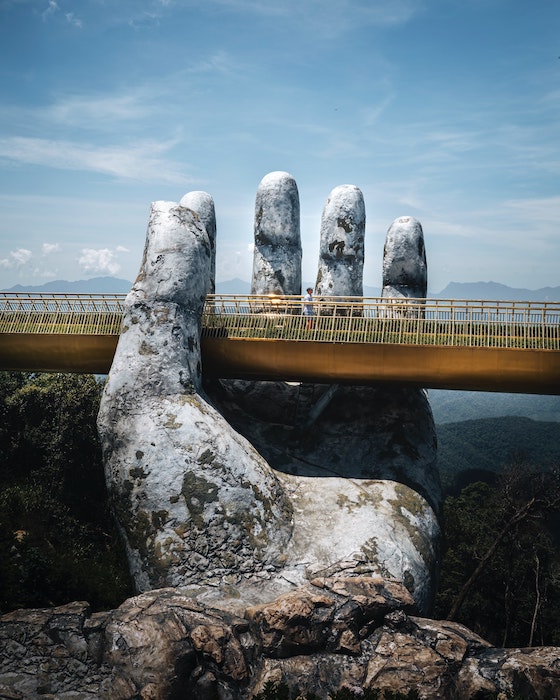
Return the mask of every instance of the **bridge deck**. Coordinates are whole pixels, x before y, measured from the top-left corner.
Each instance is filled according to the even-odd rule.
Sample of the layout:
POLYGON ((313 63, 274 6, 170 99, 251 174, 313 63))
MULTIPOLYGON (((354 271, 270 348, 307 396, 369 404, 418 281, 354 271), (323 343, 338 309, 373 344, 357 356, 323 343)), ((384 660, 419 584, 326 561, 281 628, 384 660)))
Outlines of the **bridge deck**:
MULTIPOLYGON (((311 329, 302 313, 302 297, 246 297, 213 295, 208 298, 202 321, 202 356, 205 375, 254 379, 368 384, 389 382, 424 387, 548 394, 560 394, 560 304, 447 300, 327 299, 315 302, 311 329)), ((122 319, 124 296, 66 295, 15 296, 4 293, 0 298, 0 369, 108 373, 115 351, 122 319)))

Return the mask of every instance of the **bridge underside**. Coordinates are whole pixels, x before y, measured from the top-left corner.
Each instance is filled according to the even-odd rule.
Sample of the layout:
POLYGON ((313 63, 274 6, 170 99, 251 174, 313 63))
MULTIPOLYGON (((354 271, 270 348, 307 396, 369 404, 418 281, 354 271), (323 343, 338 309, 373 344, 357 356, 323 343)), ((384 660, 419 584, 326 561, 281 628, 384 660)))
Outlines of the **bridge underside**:
MULTIPOLYGON (((242 339, 204 338, 201 344, 204 376, 256 380, 276 380, 365 385, 391 383, 416 387, 560 395, 560 351, 528 350, 476 347, 415 346, 392 344, 365 344, 242 339)), ((0 368, 7 370, 78 372, 104 374, 109 372, 118 340, 116 335, 76 335, 0 334, 0 368)))
POLYGON ((115 352, 118 340, 118 335, 88 335, 17 333, 15 334, 0 334, 0 369, 18 371, 33 371, 105 374, 109 372, 115 352))
POLYGON ((298 381, 325 383, 347 383, 361 385, 392 383, 417 387, 490 391, 514 393, 560 394, 560 352, 552 351, 469 347, 417 346, 390 344, 353 344, 265 340, 257 341, 205 339, 203 343, 203 365, 205 374, 225 378, 298 381))

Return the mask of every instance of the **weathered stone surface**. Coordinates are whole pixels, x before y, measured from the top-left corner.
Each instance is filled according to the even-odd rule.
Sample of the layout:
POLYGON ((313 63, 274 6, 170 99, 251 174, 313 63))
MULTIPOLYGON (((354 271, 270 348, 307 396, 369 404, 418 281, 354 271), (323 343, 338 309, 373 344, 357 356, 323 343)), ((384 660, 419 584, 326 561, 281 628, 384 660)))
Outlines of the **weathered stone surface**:
MULTIPOLYGON (((218 605, 231 594, 231 587, 243 588, 243 598, 258 605, 317 576, 384 575, 405 582, 420 613, 429 612, 434 592, 434 575, 438 558, 439 527, 436 516, 440 495, 437 475, 435 430, 429 406, 423 392, 356 387, 293 386, 282 383, 216 382, 201 389, 200 314, 211 268, 212 248, 197 212, 171 203, 154 204, 140 273, 127 299, 122 332, 100 410, 98 423, 104 452, 108 486, 125 541, 134 580, 139 591, 170 585, 205 587, 206 600, 218 605), (322 403, 325 391, 329 392, 329 401, 322 403)), ((257 199, 260 203, 259 225, 270 232, 260 243, 283 249, 286 222, 294 212, 295 182, 284 172, 264 177, 257 199)), ((355 186, 336 188, 329 201, 342 234, 340 268, 356 266, 361 277, 363 257, 363 197, 355 186)), ((337 292, 350 293, 355 270, 337 292)), ((299 228, 292 238, 299 250, 299 228)))
POLYGON ((215 293, 216 242, 216 219, 214 201, 212 197, 209 193, 202 191, 192 191, 185 194, 181 199, 179 204, 196 212, 207 233, 210 245, 210 271, 208 293, 215 293))
POLYGON ((242 606, 242 617, 231 610, 213 608, 177 589, 154 590, 132 598, 115 610, 91 616, 86 603, 75 603, 53 609, 16 611, 0 617, 0 697, 21 700, 49 698, 60 700, 172 700, 176 698, 249 700, 269 681, 285 682, 294 692, 315 694, 324 699, 343 687, 358 690, 372 688, 406 692, 415 689, 422 700, 477 700, 484 691, 494 694, 549 700, 560 695, 560 664, 558 648, 497 649, 459 624, 407 615, 412 599, 402 584, 377 577, 346 578, 322 579, 262 606, 242 606))
POLYGON ((58 608, 31 610, 17 610, 0 617, 0 697, 16 700, 26 700, 36 698, 49 698, 91 700, 99 697, 99 689, 111 674, 111 669, 102 663, 102 628, 109 614, 91 616, 88 603, 76 602, 58 608))
POLYGON ((244 438, 240 437, 200 393, 200 316, 208 282, 211 254, 207 234, 194 212, 174 204, 158 202, 152 208, 144 257, 139 275, 125 302, 123 327, 113 365, 105 388, 98 419, 109 491, 125 541, 132 573, 138 590, 191 583, 217 585, 246 574, 275 568, 282 556, 291 531, 291 511, 278 480, 266 462, 244 438))
POLYGON ((436 461, 436 438, 432 415, 424 392, 414 390, 365 387, 338 387, 323 411, 310 422, 311 411, 329 388, 324 385, 294 385, 266 382, 223 381, 206 389, 225 418, 243 434, 275 470, 293 506, 293 532, 285 551, 285 560, 281 576, 297 586, 312 577, 369 573, 384 574, 405 582, 413 594, 418 610, 427 613, 431 607, 438 556, 439 527, 436 514, 440 497, 440 489, 436 461))
POLYGON ((363 296, 364 237, 366 216, 363 195, 360 189, 353 185, 342 185, 333 189, 324 205, 321 223, 318 271, 315 290, 316 296, 363 296))
POLYGON ((301 291, 301 263, 302 255, 300 231, 300 209, 298 188, 294 178, 288 173, 279 171, 270 173, 263 178, 258 187, 255 203, 253 272, 251 290, 251 294, 272 294, 299 295, 301 291))
POLYGON ((427 268, 425 247, 422 227, 419 221, 412 217, 400 217, 395 220, 388 230, 385 243, 383 258, 383 289, 382 296, 387 297, 398 297, 425 298, 427 294, 427 268))

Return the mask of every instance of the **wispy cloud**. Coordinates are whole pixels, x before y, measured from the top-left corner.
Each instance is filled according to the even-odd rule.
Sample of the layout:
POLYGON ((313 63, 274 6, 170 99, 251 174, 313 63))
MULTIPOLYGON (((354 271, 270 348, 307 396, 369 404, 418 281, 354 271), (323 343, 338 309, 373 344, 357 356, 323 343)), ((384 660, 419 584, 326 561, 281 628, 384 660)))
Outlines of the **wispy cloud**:
POLYGON ((503 205, 504 214, 511 220, 510 230, 513 234, 508 235, 508 231, 503 231, 508 241, 513 238, 518 241, 518 248, 522 249, 526 247, 528 240, 533 250, 540 250, 544 253, 553 251, 557 248, 558 236, 557 225, 560 208, 560 195, 550 197, 518 199, 505 201, 503 205))
POLYGON ((47 256, 57 252, 60 252, 61 248, 60 244, 56 243, 55 244, 47 243, 43 243, 42 246, 42 254, 43 256, 47 256))
POLYGON ((291 18, 300 18, 304 17, 311 22, 325 25, 331 22, 333 31, 338 31, 351 25, 357 24, 361 25, 386 26, 403 23, 409 20, 418 9, 418 3, 411 0, 307 0, 303 2, 299 0, 285 0, 281 2, 270 2, 270 0, 211 0, 214 4, 228 9, 232 11, 273 16, 285 16, 291 18))
POLYGON ((138 93, 131 92, 126 94, 93 95, 69 95, 60 97, 43 111, 43 116, 59 124, 78 126, 93 124, 101 130, 106 128, 104 125, 133 120, 140 120, 149 115, 151 108, 144 96, 138 93))
POLYGON ((56 0, 49 0, 48 4, 41 14, 42 21, 47 22, 52 17, 62 12, 64 17, 69 24, 78 28, 83 28, 83 21, 73 12, 64 12, 56 0))
POLYGON ((75 13, 71 12, 67 12, 66 14, 65 12, 65 17, 68 23, 78 28, 82 28, 83 27, 83 23, 81 19, 76 16, 75 13))
POLYGON ((187 68, 187 73, 214 73, 229 74, 233 72, 234 68, 233 60, 225 51, 221 50, 213 54, 194 63, 187 68))
POLYGON ((7 268, 11 268, 20 267, 24 265, 30 261, 33 256, 31 251, 27 249, 21 248, 16 249, 12 251, 11 250, 7 258, 0 259, 0 267, 7 268))
POLYGON ((106 273, 113 275, 120 271, 121 265, 115 260, 115 252, 107 248, 100 249, 84 248, 81 252, 78 263, 86 273, 106 273))
POLYGON ((42 13, 42 18, 44 22, 51 16, 57 13, 59 9, 58 3, 54 0, 49 0, 48 4, 46 8, 42 13))
POLYGON ((189 179, 179 165, 163 156, 176 144, 157 142, 145 142, 128 147, 112 146, 98 146, 61 140, 54 140, 20 137, 0 138, 0 157, 21 163, 66 170, 76 170, 96 172, 113 177, 146 182, 179 183, 183 184, 188 183, 189 179))

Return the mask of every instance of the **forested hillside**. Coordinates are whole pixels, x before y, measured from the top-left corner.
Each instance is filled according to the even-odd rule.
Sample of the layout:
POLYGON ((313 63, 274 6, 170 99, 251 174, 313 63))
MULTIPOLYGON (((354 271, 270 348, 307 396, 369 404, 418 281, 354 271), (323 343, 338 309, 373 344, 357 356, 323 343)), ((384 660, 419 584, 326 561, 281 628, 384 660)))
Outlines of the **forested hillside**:
POLYGON ((535 468, 548 468, 553 464, 560 465, 560 423, 537 421, 525 417, 510 416, 495 418, 485 418, 437 425, 438 447, 438 463, 444 492, 456 491, 474 480, 485 477, 480 473, 485 471, 497 474, 503 471, 504 466, 520 458, 530 461, 535 468))

